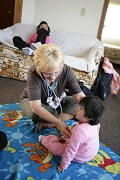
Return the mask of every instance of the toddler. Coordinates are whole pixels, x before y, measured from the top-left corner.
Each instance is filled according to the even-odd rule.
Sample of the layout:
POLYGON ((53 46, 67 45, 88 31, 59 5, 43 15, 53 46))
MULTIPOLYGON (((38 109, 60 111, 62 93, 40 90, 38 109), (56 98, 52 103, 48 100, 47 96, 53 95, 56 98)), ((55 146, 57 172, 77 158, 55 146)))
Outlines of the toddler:
POLYGON ((86 96, 88 97, 83 97, 80 102, 79 105, 78 109, 76 111, 75 120, 79 122, 71 128, 71 137, 68 139, 64 139, 64 137, 62 137, 58 138, 58 137, 54 135, 50 135, 46 136, 40 135, 38 138, 39 142, 40 142, 50 151, 55 155, 62 157, 62 160, 60 164, 57 168, 58 172, 62 172, 66 169, 67 169, 71 162, 72 161, 80 163, 83 163, 91 160, 95 157, 98 152, 99 148, 99 139, 98 126, 100 122, 101 115, 103 114, 104 108, 99 98, 95 96, 86 96))

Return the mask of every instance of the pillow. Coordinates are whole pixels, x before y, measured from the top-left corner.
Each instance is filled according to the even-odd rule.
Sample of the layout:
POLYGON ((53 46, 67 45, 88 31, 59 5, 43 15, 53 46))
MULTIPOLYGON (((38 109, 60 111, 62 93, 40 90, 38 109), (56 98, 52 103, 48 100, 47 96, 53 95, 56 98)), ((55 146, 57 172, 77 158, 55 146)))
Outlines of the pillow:
POLYGON ((36 33, 36 26, 30 25, 19 23, 16 24, 10 27, 8 27, 2 30, 0 30, 0 40, 2 40, 7 43, 13 45, 13 37, 16 36, 21 36, 19 37, 23 38, 24 41, 27 41, 30 36, 34 33, 36 33))
POLYGON ((61 48, 64 54, 67 55, 77 57, 82 57, 89 53, 91 49, 92 49, 95 44, 97 45, 99 42, 100 41, 96 38, 90 35, 83 34, 79 33, 70 32, 59 30, 53 30, 55 31, 51 31, 51 42, 59 45, 61 48))
POLYGON ((14 25, 13 28, 13 38, 15 36, 19 36, 25 41, 27 41, 30 36, 35 33, 36 33, 36 26, 30 25, 19 23, 18 23, 14 25))
POLYGON ((8 28, 1 30, 0 31, 0 40, 2 40, 11 44, 12 44, 11 38, 12 36, 12 29, 8 28))
POLYGON ((88 64, 86 60, 87 59, 81 58, 80 58, 72 56, 64 55, 64 60, 65 64, 66 64, 73 68, 77 70, 88 72, 88 64))
POLYGON ((0 30, 0 40, 4 40, 5 34, 3 30, 0 30))

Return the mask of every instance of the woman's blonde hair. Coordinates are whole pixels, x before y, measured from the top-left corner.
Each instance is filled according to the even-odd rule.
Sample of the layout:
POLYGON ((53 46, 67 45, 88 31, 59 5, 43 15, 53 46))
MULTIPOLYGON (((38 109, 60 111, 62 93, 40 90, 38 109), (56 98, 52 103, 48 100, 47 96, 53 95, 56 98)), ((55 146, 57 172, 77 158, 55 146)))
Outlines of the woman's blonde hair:
POLYGON ((60 71, 62 71, 64 65, 64 61, 63 54, 61 49, 58 45, 54 44, 44 44, 40 46, 35 50, 34 57, 34 65, 38 74, 41 75, 42 72, 47 72, 51 69, 56 68, 59 66, 60 67, 60 71))

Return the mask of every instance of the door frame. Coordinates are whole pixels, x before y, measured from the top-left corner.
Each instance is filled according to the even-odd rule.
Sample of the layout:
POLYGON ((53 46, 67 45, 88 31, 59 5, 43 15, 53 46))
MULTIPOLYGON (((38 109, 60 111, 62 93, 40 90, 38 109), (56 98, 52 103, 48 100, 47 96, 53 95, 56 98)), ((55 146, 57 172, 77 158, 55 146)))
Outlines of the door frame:
POLYGON ((98 39, 101 40, 102 31, 104 26, 104 23, 107 11, 110 0, 105 0, 104 3, 102 13, 100 22, 97 36, 98 39))
POLYGON ((21 23, 22 10, 23 0, 18 0, 16 1, 15 2, 14 13, 14 17, 13 24, 20 23, 21 23))

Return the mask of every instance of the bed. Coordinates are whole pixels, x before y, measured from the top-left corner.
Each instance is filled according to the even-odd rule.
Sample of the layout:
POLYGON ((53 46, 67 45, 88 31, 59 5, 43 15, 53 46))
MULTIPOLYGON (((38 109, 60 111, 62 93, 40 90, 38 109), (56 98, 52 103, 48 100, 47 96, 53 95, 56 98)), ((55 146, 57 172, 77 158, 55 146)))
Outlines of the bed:
POLYGON ((118 46, 108 44, 104 43, 104 56, 108 57, 112 63, 117 64, 119 64, 120 66, 120 47, 118 46))
MULTIPOLYGON (((54 155, 50 152, 42 145, 38 141, 38 137, 41 133, 45 135, 52 134, 58 136, 60 135, 59 131, 55 128, 45 129, 38 133, 35 132, 33 122, 24 115, 20 109, 19 103, 14 103, 10 104, 0 105, 0 129, 7 134, 8 140, 8 144, 6 148, 0 152, 0 179, 3 180, 49 180, 58 180, 62 179, 67 180, 81 179, 84 180, 88 179, 95 180, 99 179, 100 180, 120 180, 120 156, 117 154, 104 144, 100 141, 100 148, 98 153, 94 159, 86 163, 81 164, 72 162, 68 169, 62 173, 58 173, 56 169, 57 165, 60 163, 61 159, 60 157, 54 155)), ((68 120, 66 123, 71 126, 75 123, 73 120, 68 120)))
MULTIPOLYGON (((51 40, 51 42, 60 46, 63 52, 64 56, 65 63, 70 66, 71 66, 78 80, 84 83, 84 85, 91 89, 92 85, 93 85, 97 75, 99 63, 104 53, 104 46, 102 42, 100 41, 95 37, 89 35, 59 30, 51 30, 50 34, 51 40)), ((27 41, 29 36, 34 33, 36 32, 36 26, 29 25, 25 24, 17 23, 17 24, 2 30, 0 30, 0 43, 1 41, 0 50, 0 76, 4 77, 11 78, 23 81, 26 81, 27 77, 28 68, 32 65, 33 61, 33 56, 27 56, 23 55, 21 51, 15 48, 13 44, 13 38, 14 36, 18 36, 22 37, 25 41, 27 41)))

